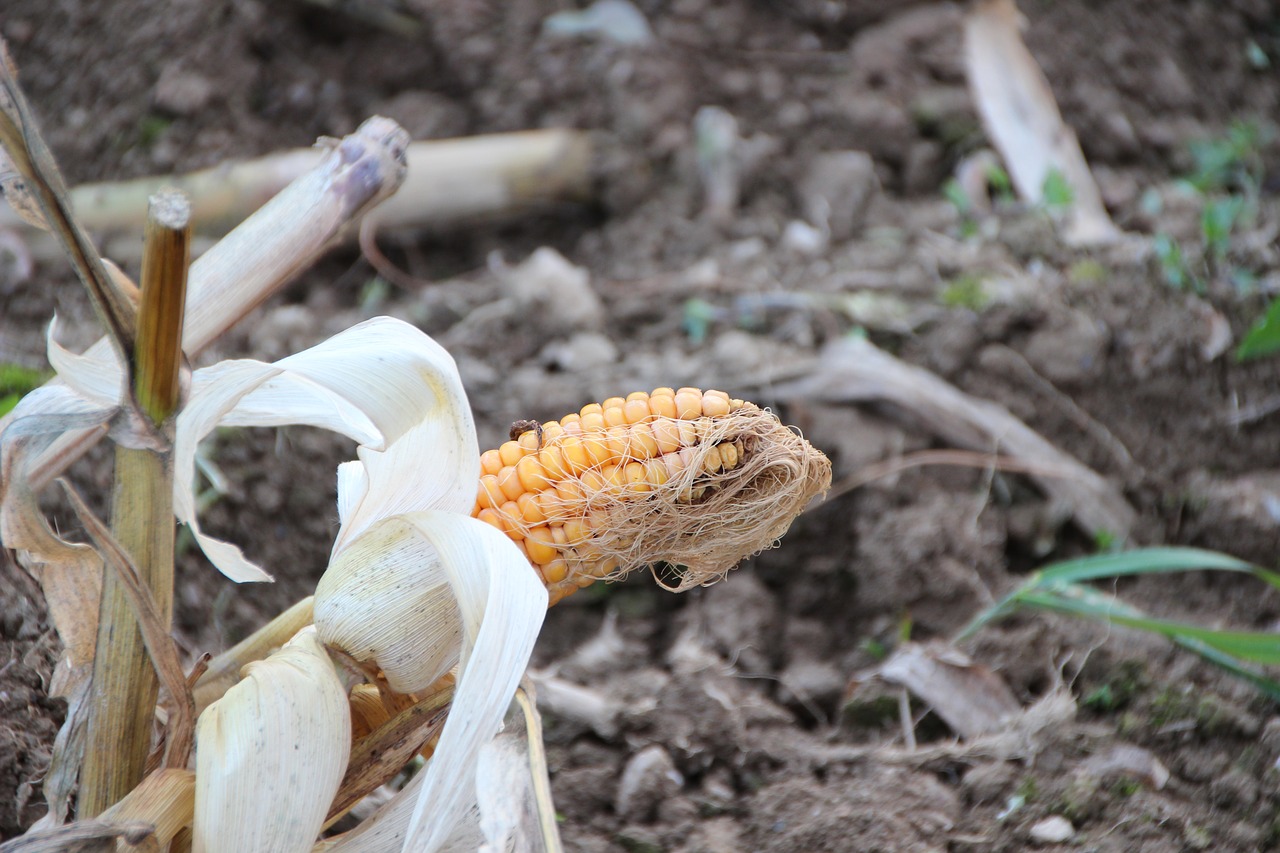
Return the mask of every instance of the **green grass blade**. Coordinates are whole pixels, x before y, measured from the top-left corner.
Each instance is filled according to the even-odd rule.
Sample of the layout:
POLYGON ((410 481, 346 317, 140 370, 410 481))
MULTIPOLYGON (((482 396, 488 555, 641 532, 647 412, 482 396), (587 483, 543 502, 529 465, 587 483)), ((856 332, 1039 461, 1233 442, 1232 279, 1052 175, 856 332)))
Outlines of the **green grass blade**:
POLYGON ((1039 579, 1038 587, 1060 582, 1077 583, 1100 578, 1155 573, 1177 572, 1202 569, 1211 569, 1255 573, 1255 567, 1246 562, 1222 553, 1193 548, 1173 547, 1139 549, 1111 554, 1102 554, 1050 564, 1033 575, 1033 580, 1039 579))
POLYGON ((1103 597, 1095 591, 1086 591, 1078 587, 1069 587, 1060 589, 1037 591, 1021 597, 1021 604, 1082 616, 1161 634, 1174 639, 1190 638, 1245 661, 1263 664, 1280 664, 1280 634, 1269 632, 1224 631, 1204 628, 1187 623, 1148 617, 1108 596, 1103 597))

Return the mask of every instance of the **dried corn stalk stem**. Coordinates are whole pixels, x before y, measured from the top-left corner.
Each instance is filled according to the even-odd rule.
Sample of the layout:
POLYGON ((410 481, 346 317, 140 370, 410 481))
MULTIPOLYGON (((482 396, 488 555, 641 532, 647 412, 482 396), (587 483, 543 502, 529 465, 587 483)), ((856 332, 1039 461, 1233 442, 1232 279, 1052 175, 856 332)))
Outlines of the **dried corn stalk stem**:
POLYGON ((743 558, 772 546, 813 497, 830 487, 830 464, 826 457, 767 411, 719 391, 661 388, 589 405, 555 423, 518 422, 512 440, 481 455, 482 474, 474 516, 503 530, 520 546, 549 589, 552 603, 600 579, 617 579, 642 566, 664 567, 662 584, 677 592, 719 580, 743 558))

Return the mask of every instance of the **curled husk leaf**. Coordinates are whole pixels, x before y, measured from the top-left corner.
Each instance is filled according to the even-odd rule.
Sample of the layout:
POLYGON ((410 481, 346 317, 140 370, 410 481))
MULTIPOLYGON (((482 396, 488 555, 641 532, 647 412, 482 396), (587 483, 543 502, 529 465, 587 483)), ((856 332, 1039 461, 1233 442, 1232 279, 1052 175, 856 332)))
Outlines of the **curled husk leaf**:
POLYGON ((243 680, 202 713, 197 724, 196 788, 192 844, 195 853, 262 851, 307 853, 313 847, 345 771, 351 747, 351 721, 346 693, 314 628, 306 628, 274 655, 246 666, 243 680))

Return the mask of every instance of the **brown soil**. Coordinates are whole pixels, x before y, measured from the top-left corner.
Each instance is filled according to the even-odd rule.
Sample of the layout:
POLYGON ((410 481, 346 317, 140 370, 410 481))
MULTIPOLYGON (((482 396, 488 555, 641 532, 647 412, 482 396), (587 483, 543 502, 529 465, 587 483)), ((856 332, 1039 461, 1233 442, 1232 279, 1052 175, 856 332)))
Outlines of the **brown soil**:
MULTIPOLYGON (((430 285, 413 290, 370 286, 374 273, 352 252, 335 253, 209 353, 276 358, 375 313, 406 317, 436 336, 458 359, 486 446, 496 445, 513 419, 555 417, 594 399, 660 385, 718 387, 769 405, 772 378, 803 370, 823 344, 861 323, 878 344, 1011 411, 1071 455, 1118 482, 1140 514, 1137 541, 1204 546, 1276 566, 1278 414, 1232 418, 1277 398, 1280 362, 1204 353, 1216 321, 1241 335, 1266 301, 1215 278, 1202 296, 1171 289, 1151 255, 1130 245, 1086 254, 1060 245, 1040 213, 1008 207, 970 238, 940 190, 956 162, 982 142, 965 84, 957 3, 639 1, 657 38, 648 49, 540 35, 541 21, 563 3, 421 3, 427 31, 411 40, 306 3, 115 3, 7 1, 0 22, 48 139, 70 183, 197 168, 348 132, 368 114, 388 113, 421 138, 548 126, 595 128, 615 151, 597 203, 443 233, 381 235, 388 254, 430 285), (790 249, 780 237, 788 221, 804 217, 805 172, 819 152, 848 149, 870 152, 881 187, 863 221, 816 256, 790 249), (473 311, 504 296, 490 252, 514 265, 545 244, 587 270, 609 317, 601 328, 571 328, 550 312, 473 311), (702 105, 726 108, 765 154, 744 176, 737 212, 722 224, 704 218, 690 128, 702 105), (856 292, 907 299, 921 320, 910 330, 851 313, 837 298, 856 292), (980 280, 1001 286, 988 304, 946 307, 947 298, 980 280), (693 296, 715 308, 700 337, 685 329, 693 296)), ((1154 638, 1030 613, 990 626, 963 646, 1030 706, 1062 684, 1079 706, 1004 754, 957 745, 934 717, 920 722, 918 751, 902 749, 895 696, 846 692, 909 622, 914 640, 949 636, 1036 565, 1095 547, 1021 476, 932 466, 879 480, 803 515, 783 542, 715 587, 673 597, 642 578, 581 593, 550 612, 535 665, 626 702, 615 730, 596 732, 566 717, 546 721, 553 785, 568 850, 1018 850, 1032 844, 1031 828, 1052 814, 1072 821, 1072 845, 1096 851, 1273 850, 1280 841, 1280 804, 1273 767, 1280 752, 1280 714, 1250 688, 1154 638), (1162 788, 1136 775, 1091 776, 1088 762, 1123 744, 1148 749, 1172 774, 1162 788), (616 653, 604 663, 576 652, 616 618, 616 653), (640 781, 619 797, 624 768, 640 781)), ((1199 208, 1179 201, 1171 180, 1191 168, 1189 143, 1223 136, 1231 120, 1275 117, 1280 101, 1280 17, 1266 0, 1069 4, 1024 0, 1028 39, 1092 162, 1116 221, 1133 232, 1184 235, 1196 256, 1199 208)), ((314 587, 336 529, 334 470, 352 448, 324 433, 297 430, 221 432, 210 454, 232 485, 205 513, 209 530, 238 540, 280 578, 274 586, 247 588, 225 582, 190 548, 180 558, 177 628, 187 649, 219 651, 314 587)), ((0 617, 0 837, 14 836, 43 813, 41 782, 62 709, 43 695, 57 646, 31 583, 7 568, 0 617)), ((880 407, 809 403, 781 412, 834 457, 837 481, 878 460, 938 444, 926 427, 880 407)), ((1192 575, 1119 584, 1123 599, 1159 615, 1255 631, 1275 627, 1280 599, 1247 578, 1192 575)), ((47 264, 26 284, 0 276, 0 360, 41 365, 43 328, 55 309, 73 341, 93 337, 91 315, 66 271, 47 264)), ((1258 219, 1233 240, 1229 263, 1277 289, 1275 146, 1262 148, 1271 170, 1258 219)), ((98 453, 74 474, 101 502, 108 469, 98 453)))

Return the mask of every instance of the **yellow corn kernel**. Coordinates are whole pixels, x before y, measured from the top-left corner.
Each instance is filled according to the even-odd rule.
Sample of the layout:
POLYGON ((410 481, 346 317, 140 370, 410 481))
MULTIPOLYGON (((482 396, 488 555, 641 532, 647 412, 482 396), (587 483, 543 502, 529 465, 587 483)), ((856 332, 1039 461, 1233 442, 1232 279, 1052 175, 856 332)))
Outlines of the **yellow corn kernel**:
POLYGON ((504 466, 509 466, 514 467, 525 454, 524 450, 520 446, 516 441, 506 441, 499 448, 499 453, 504 466))
POLYGON ((531 525, 541 524, 546 521, 546 515, 538 494, 531 492, 525 492, 517 498, 516 503, 521 515, 525 522, 531 525))
POLYGON ((607 487, 615 489, 620 489, 626 484, 625 469, 623 465, 617 464, 608 465, 601 471, 601 475, 607 487))
POLYGON ((692 419, 702 416, 702 394, 695 389, 682 389, 675 394, 675 404, 678 416, 682 419, 692 419))
POLYGON ((625 403, 625 399, 621 397, 611 397, 601 402, 602 411, 611 408, 620 407, 625 403))
POLYGON ((562 456, 569 476, 576 476, 593 463, 585 447, 582 439, 578 436, 567 435, 561 440, 559 449, 562 456))
POLYGON ((728 396, 722 392, 718 392, 708 391, 702 395, 702 409, 704 416, 711 417, 716 417, 727 415, 730 411, 730 402, 728 396))
POLYGON ((555 547, 550 529, 544 525, 529 530, 524 538, 524 542, 529 554, 530 559, 537 563, 545 565, 560 555, 555 547))
POLYGON ((552 446, 546 446, 538 453, 537 458, 547 478, 553 482, 570 476, 570 468, 567 464, 562 449, 564 445, 560 447, 552 446))
POLYGON ((487 474, 481 477, 477 501, 483 508, 495 508, 501 505, 507 498, 499 486, 498 479, 495 475, 487 474))
POLYGON ((597 412, 584 413, 580 420, 580 424, 583 434, 588 434, 602 430, 605 426, 603 416, 598 410, 597 412))
POLYGON ((549 585, 559 584, 565 580, 568 574, 568 563, 563 559, 556 558, 541 566, 541 572, 544 582, 549 585))
POLYGON ((609 428, 622 427, 626 426, 627 422, 625 412, 625 403, 621 401, 616 405, 605 407, 602 413, 605 425, 609 428))
POLYGON ((630 434, 629 456, 639 461, 644 461, 658 454, 657 441, 649 424, 643 423, 632 424, 628 429, 630 434))
MULTIPOLYGON (((650 396, 648 403, 651 414, 656 417, 661 418, 673 418, 677 417, 677 411, 673 393, 660 395, 656 392, 650 396)), ((671 389, 660 389, 659 390, 668 391, 671 389)))
POLYGON ((647 401, 650 395, 646 392, 642 391, 635 391, 628 394, 625 399, 627 403, 638 400, 647 401))
POLYGON ((519 509, 514 501, 507 501, 497 511, 504 531, 512 538, 519 538, 522 534, 519 509))
POLYGON ((504 464, 499 451, 495 449, 483 452, 480 457, 482 470, 484 474, 496 475, 500 471, 504 464))
POLYGON ((615 458, 615 454, 611 451, 608 438, 603 429, 583 436, 583 447, 590 460, 590 466, 597 468, 608 463, 611 459, 615 458))
POLYGON ((530 455, 521 460, 515 468, 521 484, 528 492, 539 492, 549 487, 552 482, 540 461, 539 456, 535 455, 530 455))
POLYGON ((643 399, 628 399, 623 408, 625 422, 632 425, 639 424, 649 420, 652 416, 647 396, 643 399))
POLYGON ((525 489, 521 483, 515 467, 510 465, 504 467, 497 476, 497 481, 500 491, 510 500, 515 500, 525 489))
POLYGON ((570 546, 575 546, 587 540, 591 533, 591 529, 585 520, 578 518, 574 518, 565 521, 561 528, 565 537, 565 543, 570 546))
POLYGON ((645 478, 647 482, 654 486, 662 486, 668 481, 669 475, 665 465, 660 458, 655 457, 647 460, 643 463, 645 468, 645 478))
POLYGON ((540 439, 537 430, 530 429, 520 434, 516 441, 525 453, 529 453, 536 452, 538 448, 540 439))
POLYGON ((623 477, 626 487, 633 492, 646 492, 650 490, 651 486, 646 481, 645 475, 646 471, 645 466, 640 462, 628 462, 623 469, 623 477))
POLYGON ((682 422, 669 418, 664 417, 654 420, 649 426, 651 434, 655 440, 657 454, 665 454, 674 452, 681 447, 681 441, 679 425, 682 422))
POLYGON ((615 460, 630 456, 630 431, 622 426, 612 426, 605 431, 605 440, 609 459, 615 460))
POLYGON ((602 410, 601 404, 597 403, 592 403, 583 407, 580 411, 580 417, 584 419, 590 414, 600 414, 602 410))
POLYGON ((559 423, 555 421, 550 421, 542 424, 543 434, 542 439, 544 445, 549 442, 554 442, 565 432, 564 427, 559 423))
POLYGON ((497 511, 491 508, 485 508, 476 513, 474 517, 496 528, 505 532, 505 527, 497 511))
POLYGON ((572 424, 580 423, 581 415, 577 413, 571 413, 561 418, 560 421, 561 426, 567 428, 572 424))

